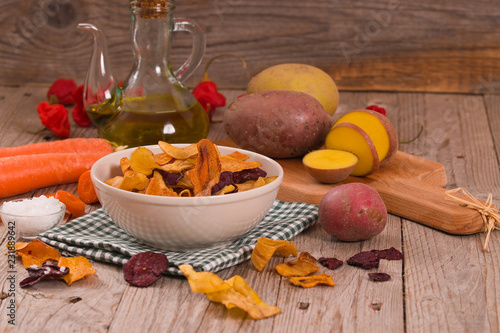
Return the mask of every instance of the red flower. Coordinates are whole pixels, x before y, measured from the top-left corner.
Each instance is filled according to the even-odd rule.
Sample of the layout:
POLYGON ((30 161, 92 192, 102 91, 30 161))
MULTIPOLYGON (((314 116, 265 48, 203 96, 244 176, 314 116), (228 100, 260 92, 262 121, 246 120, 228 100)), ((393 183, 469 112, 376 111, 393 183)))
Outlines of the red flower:
POLYGON ((218 92, 216 84, 212 81, 203 81, 197 85, 193 91, 193 94, 208 114, 210 121, 212 118, 212 114, 214 110, 218 107, 225 106, 226 102, 226 97, 218 92))
POLYGON ((56 135, 64 139, 69 137, 70 133, 70 126, 67 109, 63 105, 59 104, 50 104, 46 101, 45 101, 38 104, 37 110, 42 124, 50 130, 56 135))
POLYGON ((47 98, 50 104, 56 104, 71 105, 75 103, 72 94, 77 87, 76 82, 72 79, 62 79, 62 78, 55 81, 49 89, 47 93, 47 98))
POLYGON ((78 126, 84 127, 88 127, 91 123, 91 121, 87 114, 84 106, 83 97, 83 93, 84 85, 80 85, 78 88, 73 91, 72 96, 76 104, 73 108, 71 113, 73 119, 78 126))
POLYGON ((384 115, 384 116, 386 115, 386 111, 385 108, 380 107, 376 105, 371 105, 367 107, 366 108, 366 109, 375 111, 380 113, 384 115))

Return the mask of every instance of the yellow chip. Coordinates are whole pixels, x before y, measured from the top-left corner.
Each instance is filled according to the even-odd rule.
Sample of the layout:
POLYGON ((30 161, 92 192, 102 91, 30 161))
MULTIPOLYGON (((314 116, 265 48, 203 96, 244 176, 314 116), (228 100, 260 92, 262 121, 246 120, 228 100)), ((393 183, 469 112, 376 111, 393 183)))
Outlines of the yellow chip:
MULTIPOLYGON (((111 178, 105 181, 105 183, 113 187, 117 188, 121 188, 121 186, 123 182, 124 177, 122 176, 117 176, 112 178, 111 178)), ((132 170, 131 172, 133 172, 132 170)))
POLYGON ((125 174, 125 172, 131 170, 131 168, 130 161, 128 157, 124 157, 120 159, 120 165, 122 173, 125 174))
POLYGON ((160 167, 155 161, 154 155, 152 151, 144 147, 139 147, 133 151, 130 157, 130 165, 133 171, 141 173, 147 176, 151 175, 153 170, 160 167))
POLYGON ((139 172, 129 171, 127 171, 124 176, 121 184, 119 188, 124 190, 131 191, 140 191, 144 190, 147 186, 149 182, 149 178, 144 174, 139 172))
POLYGON ((154 155, 155 162, 159 165, 164 165, 174 160, 174 158, 166 153, 160 153, 154 155))
POLYGON ((284 240, 275 240, 267 238, 262 237, 258 239, 254 249, 253 250, 251 256, 251 261, 258 271, 262 271, 274 254, 281 256, 286 257, 290 255, 297 256, 297 248, 292 242, 284 240))
POLYGON ((260 177, 256 180, 248 180, 242 183, 236 185, 238 188, 238 192, 241 192, 249 190, 260 187, 266 185, 264 178, 260 177))
POLYGON ((166 165, 159 165, 159 168, 165 171, 173 173, 178 173, 182 172, 186 170, 192 169, 195 165, 191 162, 187 160, 174 160, 173 162, 165 164, 166 165))
POLYGON ((189 158, 197 155, 198 153, 197 145, 196 144, 192 144, 183 148, 177 147, 174 146, 168 143, 163 141, 159 141, 158 144, 162 151, 172 157, 176 159, 185 160, 189 158))

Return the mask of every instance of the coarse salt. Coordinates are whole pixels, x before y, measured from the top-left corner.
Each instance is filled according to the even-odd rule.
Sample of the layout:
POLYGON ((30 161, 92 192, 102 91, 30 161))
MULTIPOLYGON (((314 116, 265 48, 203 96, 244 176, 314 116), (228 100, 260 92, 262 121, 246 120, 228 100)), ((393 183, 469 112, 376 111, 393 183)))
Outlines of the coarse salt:
POLYGON ((0 213, 2 216, 2 221, 5 223, 15 221, 16 230, 22 237, 34 237, 40 233, 48 230, 55 226, 62 218, 65 212, 64 205, 58 200, 52 197, 41 196, 30 199, 27 199, 4 202, 0 209, 0 213))

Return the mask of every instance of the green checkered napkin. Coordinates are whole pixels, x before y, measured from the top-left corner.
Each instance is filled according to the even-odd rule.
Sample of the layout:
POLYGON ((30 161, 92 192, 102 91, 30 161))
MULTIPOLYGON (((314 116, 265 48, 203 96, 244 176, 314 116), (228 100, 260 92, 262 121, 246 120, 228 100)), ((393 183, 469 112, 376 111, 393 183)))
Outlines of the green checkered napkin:
POLYGON ((190 251, 176 252, 160 250, 141 243, 134 237, 129 235, 116 225, 102 208, 65 224, 38 235, 40 240, 63 251, 104 262, 122 265, 134 254, 149 251, 165 253, 171 265, 165 274, 178 275, 183 275, 177 266, 183 264, 191 264, 196 271, 208 271, 215 272, 235 265, 249 259, 258 237, 265 237, 280 240, 289 240, 317 221, 317 206, 305 203, 285 202, 276 200, 269 212, 259 224, 240 238, 227 245, 221 247, 190 251))

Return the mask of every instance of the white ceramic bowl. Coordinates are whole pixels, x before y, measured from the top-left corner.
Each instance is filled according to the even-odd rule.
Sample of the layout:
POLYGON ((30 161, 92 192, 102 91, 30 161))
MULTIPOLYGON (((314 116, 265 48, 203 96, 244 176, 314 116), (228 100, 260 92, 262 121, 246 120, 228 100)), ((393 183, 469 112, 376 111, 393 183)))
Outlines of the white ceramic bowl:
MULTIPOLYGON (((115 223, 130 235, 134 236, 144 243, 157 248, 175 251, 196 249, 220 246, 238 238, 256 226, 270 209, 276 197, 283 178, 283 170, 277 162, 265 156, 238 148, 218 146, 222 155, 227 155, 237 150, 249 156, 251 160, 259 161, 269 176, 278 176, 276 180, 262 187, 243 192, 219 196, 197 197, 168 197, 140 194, 118 189, 103 183, 108 179, 118 175, 122 175, 119 162, 122 157, 129 157, 135 147, 110 154, 96 161, 91 170, 91 177, 96 189, 98 197, 104 209, 115 223)), ((158 145, 145 146, 156 154, 162 152, 158 145)), ((184 147, 183 143, 175 146, 184 147)))

